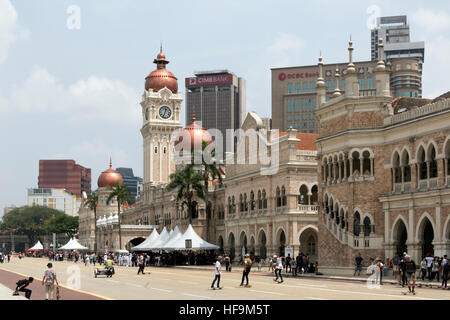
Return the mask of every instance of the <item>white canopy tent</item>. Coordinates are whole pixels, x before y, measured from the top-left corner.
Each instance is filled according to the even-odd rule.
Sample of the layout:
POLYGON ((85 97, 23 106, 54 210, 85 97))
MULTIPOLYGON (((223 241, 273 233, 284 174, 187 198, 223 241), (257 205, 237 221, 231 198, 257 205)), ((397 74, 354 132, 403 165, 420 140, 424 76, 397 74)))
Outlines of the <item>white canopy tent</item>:
MULTIPOLYGON (((148 251, 150 246, 156 242, 159 239, 160 235, 157 231, 156 229, 153 229, 152 233, 140 244, 131 248, 131 251, 148 251)), ((164 233, 165 227, 162 232, 162 234, 164 233)))
POLYGON ((58 249, 59 250, 88 250, 88 248, 81 245, 81 243, 80 245, 76 239, 70 239, 66 244, 58 249))
POLYGON ((218 246, 210 243, 204 240, 196 233, 191 224, 190 223, 186 231, 182 236, 182 237, 178 239, 176 243, 174 243, 174 250, 215 250, 221 248, 218 246))
POLYGON ((173 231, 172 235, 168 240, 168 241, 158 247, 157 249, 168 250, 174 250, 175 247, 174 246, 177 242, 182 236, 182 234, 179 229, 177 225, 173 231))
POLYGON ((33 247, 32 247, 26 250, 30 251, 34 251, 43 250, 43 246, 39 240, 38 241, 33 247))

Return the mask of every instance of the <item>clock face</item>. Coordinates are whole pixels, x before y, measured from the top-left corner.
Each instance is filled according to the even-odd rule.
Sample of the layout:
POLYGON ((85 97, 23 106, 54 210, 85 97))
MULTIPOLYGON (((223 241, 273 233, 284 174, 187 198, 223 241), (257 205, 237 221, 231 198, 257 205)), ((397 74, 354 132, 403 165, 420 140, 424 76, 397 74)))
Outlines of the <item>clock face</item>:
POLYGON ((171 117, 171 113, 172 113, 171 109, 167 106, 162 106, 161 108, 160 106, 159 112, 159 116, 164 119, 167 119, 171 117))

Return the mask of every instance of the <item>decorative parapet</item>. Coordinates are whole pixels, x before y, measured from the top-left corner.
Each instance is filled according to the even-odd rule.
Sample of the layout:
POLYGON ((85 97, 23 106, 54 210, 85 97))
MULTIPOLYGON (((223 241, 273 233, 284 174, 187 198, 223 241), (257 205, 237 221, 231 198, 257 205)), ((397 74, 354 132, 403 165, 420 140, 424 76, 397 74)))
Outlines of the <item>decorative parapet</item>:
POLYGON ((297 150, 296 157, 297 160, 316 160, 317 158, 317 151, 315 150, 297 150))
POLYGON ((450 98, 442 100, 429 104, 419 107, 387 117, 384 120, 384 125, 391 125, 403 122, 424 116, 450 109, 450 98))

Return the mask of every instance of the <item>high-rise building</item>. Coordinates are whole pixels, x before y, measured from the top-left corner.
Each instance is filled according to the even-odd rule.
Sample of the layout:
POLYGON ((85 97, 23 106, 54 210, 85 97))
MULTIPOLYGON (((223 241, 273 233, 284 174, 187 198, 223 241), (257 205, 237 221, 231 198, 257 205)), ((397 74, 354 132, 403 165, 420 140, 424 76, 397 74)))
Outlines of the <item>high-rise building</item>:
POLYGON ((76 164, 74 160, 39 160, 39 167, 38 188, 59 188, 66 189, 68 192, 76 194, 77 197, 81 197, 83 190, 87 193, 91 192, 91 168, 86 168, 78 164, 76 164))
POLYGON ((81 202, 81 198, 70 192, 64 189, 60 188, 29 188, 27 191, 27 205, 30 206, 36 205, 45 206, 62 211, 71 216, 77 216, 80 208, 81 202))
POLYGON ((130 191, 132 198, 132 202, 134 203, 136 198, 138 195, 138 186, 142 183, 143 179, 139 177, 134 176, 134 174, 132 168, 127 168, 119 167, 121 168, 116 168, 116 171, 120 173, 128 190, 130 191))
POLYGON ((384 47, 383 58, 388 65, 392 64, 392 71, 397 74, 391 77, 391 88, 401 93, 396 96, 416 97, 414 92, 418 91, 418 97, 422 97, 422 89, 421 85, 422 73, 422 66, 424 62, 424 56, 425 46, 423 41, 411 42, 410 31, 410 27, 407 21, 407 16, 391 16, 387 17, 379 17, 377 20, 377 26, 371 30, 371 54, 372 60, 378 60, 378 42, 381 37, 384 47), (419 69, 410 73, 410 69, 403 68, 401 64, 395 62, 400 58, 409 58, 411 62, 409 64, 414 63, 418 63, 419 69), (415 88, 411 91, 409 88, 415 88))
POLYGON ((246 114, 246 83, 245 79, 238 77, 227 70, 218 70, 216 71, 195 72, 195 77, 185 78, 186 94, 186 125, 190 125, 194 116, 197 121, 201 121, 201 126, 206 129, 217 129, 221 131, 223 138, 223 152, 234 150, 234 142, 227 142, 226 131, 228 129, 236 130, 240 128, 246 114))

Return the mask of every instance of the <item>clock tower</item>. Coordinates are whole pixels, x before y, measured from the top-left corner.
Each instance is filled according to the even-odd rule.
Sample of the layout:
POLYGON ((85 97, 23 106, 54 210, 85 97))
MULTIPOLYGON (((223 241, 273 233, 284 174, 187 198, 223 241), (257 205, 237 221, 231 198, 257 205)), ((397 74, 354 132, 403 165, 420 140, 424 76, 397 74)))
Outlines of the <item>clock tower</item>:
POLYGON ((174 131, 181 128, 180 119, 180 108, 183 99, 178 91, 178 86, 177 79, 171 72, 166 69, 168 62, 161 48, 160 52, 157 57, 153 62, 157 65, 157 69, 152 72, 146 77, 145 90, 143 94, 141 103, 143 124, 141 129, 141 133, 143 137, 143 164, 144 168, 143 191, 144 201, 149 202, 149 191, 152 186, 163 185, 169 183, 169 175, 175 171, 175 164, 173 160, 174 143, 171 140, 171 136, 174 131))

